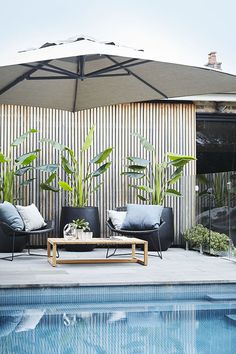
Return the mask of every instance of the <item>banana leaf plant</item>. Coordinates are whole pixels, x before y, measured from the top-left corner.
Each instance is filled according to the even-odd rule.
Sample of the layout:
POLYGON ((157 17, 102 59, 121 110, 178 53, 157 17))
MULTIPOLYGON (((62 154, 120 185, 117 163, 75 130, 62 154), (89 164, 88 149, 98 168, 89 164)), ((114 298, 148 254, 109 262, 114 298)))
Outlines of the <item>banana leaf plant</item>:
POLYGON ((166 196, 174 196, 178 197, 181 196, 181 192, 174 188, 175 183, 180 180, 183 175, 184 166, 196 158, 189 156, 173 154, 169 152, 165 154, 165 158, 163 162, 158 162, 156 150, 152 144, 141 135, 137 133, 131 134, 138 138, 140 142, 150 155, 150 160, 138 157, 127 157, 128 165, 125 166, 127 170, 121 173, 139 183, 135 183, 129 184, 129 187, 135 188, 138 194, 137 195, 140 200, 148 202, 151 204, 164 205, 166 196))
POLYGON ((20 188, 16 188, 16 177, 20 177, 19 186, 21 187, 29 185, 35 178, 32 176, 32 172, 34 169, 33 162, 37 159, 40 149, 33 150, 15 158, 12 156, 16 156, 15 151, 18 147, 21 144, 25 141, 30 134, 37 133, 37 130, 31 129, 17 138, 10 144, 9 150, 9 155, 7 156, 0 150, 0 201, 8 201, 12 203, 20 199, 19 194, 20 188))
POLYGON ((91 195, 99 190, 103 183, 99 181, 94 183, 92 182, 106 172, 110 167, 111 163, 110 161, 106 162, 113 149, 112 146, 106 149, 91 159, 87 166, 85 166, 85 158, 88 150, 91 146, 93 142, 93 137, 95 128, 94 124, 90 129, 86 138, 79 151, 78 157, 72 149, 64 145, 49 139, 41 139, 41 143, 50 143, 60 154, 60 165, 62 169, 67 177, 65 181, 62 179, 57 171, 53 171, 45 182, 40 185, 42 189, 57 192, 61 190, 68 192, 69 198, 69 205, 75 207, 83 207, 87 206, 91 195), (54 187, 53 183, 58 179, 58 186, 54 187))

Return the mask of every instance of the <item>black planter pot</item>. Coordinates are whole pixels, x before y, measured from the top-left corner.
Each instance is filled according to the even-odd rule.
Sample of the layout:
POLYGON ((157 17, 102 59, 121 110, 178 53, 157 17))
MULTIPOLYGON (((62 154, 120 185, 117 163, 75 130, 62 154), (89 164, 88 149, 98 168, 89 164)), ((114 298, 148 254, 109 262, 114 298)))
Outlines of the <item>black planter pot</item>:
MULTIPOLYGON (((84 219, 88 222, 89 222, 90 231, 93 232, 93 237, 98 238, 96 237, 100 237, 100 223, 98 209, 97 207, 62 207, 60 222, 60 236, 63 237, 63 229, 65 225, 79 218, 80 219, 84 219)), ((94 245, 66 245, 66 250, 71 251, 91 251, 94 249, 94 245)))
MULTIPOLYGON (((0 253, 7 253, 12 252, 12 235, 8 233, 0 227, 0 253)), ((22 252, 22 251, 25 247, 27 243, 27 239, 26 236, 18 236, 15 238, 14 251, 15 252, 22 252)))

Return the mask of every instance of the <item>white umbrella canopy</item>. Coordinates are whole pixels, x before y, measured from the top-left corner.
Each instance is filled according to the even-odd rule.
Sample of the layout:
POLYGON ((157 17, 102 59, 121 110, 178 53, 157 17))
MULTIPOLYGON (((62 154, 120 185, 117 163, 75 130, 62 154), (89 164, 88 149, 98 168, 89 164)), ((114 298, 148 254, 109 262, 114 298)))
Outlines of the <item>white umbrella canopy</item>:
POLYGON ((115 45, 114 43, 101 43, 94 40, 79 37, 70 42, 48 43, 38 49, 22 52, 6 62, 0 62, 0 104, 13 104, 44 107, 74 111, 106 105, 142 101, 147 101, 202 94, 232 92, 236 90, 236 76, 204 67, 197 67, 173 63, 163 62, 147 56, 141 51, 115 45))

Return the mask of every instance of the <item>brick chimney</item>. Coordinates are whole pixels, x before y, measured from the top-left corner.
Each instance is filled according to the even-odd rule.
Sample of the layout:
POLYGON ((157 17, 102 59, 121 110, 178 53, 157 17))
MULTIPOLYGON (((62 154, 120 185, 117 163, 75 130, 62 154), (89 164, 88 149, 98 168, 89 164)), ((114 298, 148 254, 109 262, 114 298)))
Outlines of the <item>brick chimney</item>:
POLYGON ((205 66, 220 70, 222 70, 221 65, 222 63, 221 62, 217 62, 216 53, 217 52, 210 52, 208 55, 208 62, 205 66))

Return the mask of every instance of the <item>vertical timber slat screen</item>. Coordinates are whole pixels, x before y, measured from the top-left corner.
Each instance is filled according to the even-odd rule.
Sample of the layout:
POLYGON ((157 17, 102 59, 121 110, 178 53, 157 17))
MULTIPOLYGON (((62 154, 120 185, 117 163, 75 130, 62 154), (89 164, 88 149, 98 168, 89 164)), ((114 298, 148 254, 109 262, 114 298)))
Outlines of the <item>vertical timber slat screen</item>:
MULTIPOLYGON (((125 157, 129 155, 133 156, 148 157, 148 153, 142 147, 137 138, 131 136, 131 132, 137 132, 145 136, 150 142, 156 146, 159 162, 163 159, 165 152, 171 152, 196 156, 196 117, 195 106, 190 103, 132 103, 95 108, 74 113, 49 109, 4 105, 0 105, 0 148, 6 153, 11 142, 19 135, 31 128, 37 129, 40 133, 31 135, 25 143, 19 146, 17 154, 21 154, 25 150, 31 151, 36 148, 41 147, 36 142, 42 137, 55 140, 72 148, 78 153, 80 147, 90 127, 96 123, 96 130, 94 136, 94 144, 87 154, 86 159, 88 161, 101 150, 110 146, 114 147, 112 158, 112 167, 104 177, 104 186, 90 201, 90 205, 99 206, 102 235, 107 236, 107 230, 105 225, 107 210, 133 202, 138 202, 134 190, 128 189, 128 179, 120 174, 125 163, 125 157)), ((175 222, 175 243, 179 244, 181 232, 190 225, 195 215, 194 176, 196 172, 196 162, 192 162, 184 169, 187 177, 183 180, 187 183, 181 183, 182 198, 167 198, 166 205, 173 207, 175 222)), ((53 193, 40 190, 39 186, 42 172, 37 172, 37 176, 30 187, 25 187, 22 197, 24 206, 34 202, 46 219, 53 219, 57 222, 55 234, 58 234, 59 226, 59 221, 61 206, 65 205, 66 193, 53 193)), ((54 163, 58 161, 58 153, 53 149, 49 148, 41 150, 40 164, 54 163)), ((45 244, 45 239, 38 238, 34 241, 36 245, 45 244)))

